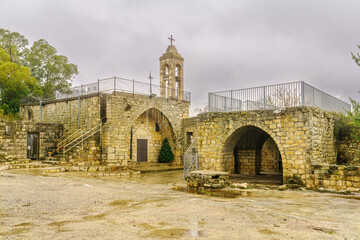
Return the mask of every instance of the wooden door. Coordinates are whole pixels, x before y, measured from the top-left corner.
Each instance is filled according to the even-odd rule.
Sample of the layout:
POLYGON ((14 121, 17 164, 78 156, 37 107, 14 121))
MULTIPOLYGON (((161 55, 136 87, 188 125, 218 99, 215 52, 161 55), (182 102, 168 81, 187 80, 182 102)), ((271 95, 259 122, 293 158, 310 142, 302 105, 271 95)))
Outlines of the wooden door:
POLYGON ((140 162, 147 162, 148 160, 148 148, 147 139, 137 139, 137 161, 140 162))
POLYGON ((28 133, 27 136, 27 158, 29 158, 33 160, 39 158, 39 133, 28 133))

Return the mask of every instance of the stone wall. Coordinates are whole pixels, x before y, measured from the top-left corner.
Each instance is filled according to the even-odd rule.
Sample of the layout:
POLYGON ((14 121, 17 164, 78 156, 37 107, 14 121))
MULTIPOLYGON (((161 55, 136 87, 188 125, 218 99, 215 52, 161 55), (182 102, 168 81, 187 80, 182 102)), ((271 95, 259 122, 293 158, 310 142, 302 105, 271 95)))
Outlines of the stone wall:
POLYGON ((345 160, 344 164, 349 165, 360 166, 360 142, 353 140, 343 140, 339 145, 338 153, 341 155, 344 155, 341 157, 345 160))
POLYGON ((274 141, 279 149, 280 154, 283 166, 283 177, 284 183, 296 181, 301 184, 305 184, 306 175, 312 173, 311 164, 322 162, 327 162, 331 163, 336 161, 336 152, 334 147, 332 114, 314 107, 295 107, 283 109, 280 113, 276 113, 272 110, 262 110, 242 112, 218 113, 209 113, 201 114, 194 118, 188 119, 184 119, 183 137, 185 138, 187 132, 193 132, 194 137, 198 136, 197 145, 198 151, 200 155, 199 164, 199 169, 234 172, 234 156, 233 151, 239 139, 243 137, 243 127, 250 126, 260 129, 271 137, 274 141))
POLYGON ((9 122, 0 120, 0 160, 2 161, 6 160, 6 161, 18 159, 23 159, 27 158, 27 133, 39 133, 39 158, 44 158, 47 152, 53 152, 53 150, 56 146, 57 141, 62 134, 63 128, 62 124, 40 123, 36 123, 28 121, 17 121, 9 122), (7 125, 10 126, 10 131, 7 135, 5 129, 7 125))
POLYGON ((312 173, 308 175, 305 182, 307 188, 316 189, 322 188, 329 189, 333 189, 338 191, 341 190, 348 190, 354 192, 360 192, 360 167, 358 166, 331 165, 327 164, 317 164, 312 166, 312 173))
POLYGON ((234 153, 237 155, 234 160, 237 160, 238 168, 240 174, 255 174, 256 152, 256 150, 239 150, 234 153))
POLYGON ((280 155, 280 153, 276 145, 276 144, 272 138, 268 138, 263 145, 261 152, 261 173, 266 173, 264 174, 271 173, 280 173, 280 167, 279 165, 281 160, 280 155))
POLYGON ((70 98, 44 102, 42 103, 41 112, 39 103, 26 105, 22 106, 20 113, 23 119, 30 120, 36 122, 40 122, 53 123, 60 123, 64 124, 64 129, 65 135, 72 132, 78 128, 79 120, 79 108, 80 110, 80 128, 87 128, 93 126, 100 121, 100 110, 101 106, 100 102, 104 95, 105 94, 92 94, 94 95, 80 96, 80 102, 78 98, 70 98))

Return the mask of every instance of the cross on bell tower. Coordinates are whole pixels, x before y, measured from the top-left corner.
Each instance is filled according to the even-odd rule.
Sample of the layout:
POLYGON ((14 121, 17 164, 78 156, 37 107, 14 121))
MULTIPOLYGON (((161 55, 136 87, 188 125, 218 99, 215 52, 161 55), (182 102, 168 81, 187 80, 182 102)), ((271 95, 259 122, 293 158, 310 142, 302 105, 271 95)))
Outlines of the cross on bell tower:
POLYGON ((165 53, 160 57, 160 85, 161 89, 160 92, 160 96, 162 97, 180 100, 183 100, 184 83, 183 82, 183 65, 184 59, 178 52, 175 46, 172 44, 174 40, 172 34, 168 39, 170 40, 170 44, 167 49, 165 53))
POLYGON ((176 40, 174 39, 173 39, 172 35, 167 39, 169 39, 171 44, 169 45, 172 45, 172 42, 176 40))

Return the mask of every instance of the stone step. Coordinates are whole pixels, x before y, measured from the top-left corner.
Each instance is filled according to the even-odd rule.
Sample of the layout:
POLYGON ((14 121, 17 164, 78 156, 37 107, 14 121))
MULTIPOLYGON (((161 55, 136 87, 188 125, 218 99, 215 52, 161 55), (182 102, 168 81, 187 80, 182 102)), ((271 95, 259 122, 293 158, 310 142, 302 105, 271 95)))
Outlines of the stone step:
POLYGON ((1 161, 0 163, 1 165, 5 165, 20 164, 29 163, 33 161, 31 159, 27 159, 27 158, 25 159, 20 159, 8 161, 1 161))
POLYGON ((49 164, 16 164, 12 165, 3 166, 7 168, 5 169, 0 169, 3 170, 20 169, 24 169, 37 168, 44 168, 49 167, 49 164))
POLYGON ((44 160, 43 162, 44 164, 59 165, 61 164, 61 161, 59 160, 44 160))
POLYGON ((151 163, 143 164, 144 163, 136 165, 135 165, 131 167, 133 170, 139 171, 142 173, 160 172, 173 171, 179 170, 183 170, 183 166, 179 165, 175 165, 170 163, 151 163))

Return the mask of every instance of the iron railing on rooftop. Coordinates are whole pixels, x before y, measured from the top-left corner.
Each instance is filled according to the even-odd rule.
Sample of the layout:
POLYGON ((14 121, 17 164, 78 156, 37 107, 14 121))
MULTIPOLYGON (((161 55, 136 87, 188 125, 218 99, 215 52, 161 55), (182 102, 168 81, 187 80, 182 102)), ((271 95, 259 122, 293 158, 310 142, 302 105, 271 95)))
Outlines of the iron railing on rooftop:
MULTIPOLYGON (((115 91, 129 93, 134 94, 145 95, 155 97, 161 97, 168 98, 169 93, 173 90, 168 87, 164 89, 157 85, 146 83, 128 79, 116 77, 110 77, 112 78, 99 79, 97 82, 89 84, 73 87, 70 94, 66 94, 58 92, 55 93, 56 99, 62 99, 75 97, 97 93, 111 93, 115 91), (161 90, 164 90, 165 96, 161 96, 161 90)), ((178 89, 175 89, 175 98, 178 99, 182 97, 182 100, 190 102, 191 98, 191 93, 183 90, 182 94, 178 92, 178 89)))
POLYGON ((250 88, 217 92, 209 93, 209 103, 208 108, 210 112, 248 111, 249 110, 274 109, 279 109, 288 107, 305 106, 315 106, 327 111, 342 112, 344 113, 351 110, 351 105, 324 92, 302 81, 296 82, 272 85, 250 88))

